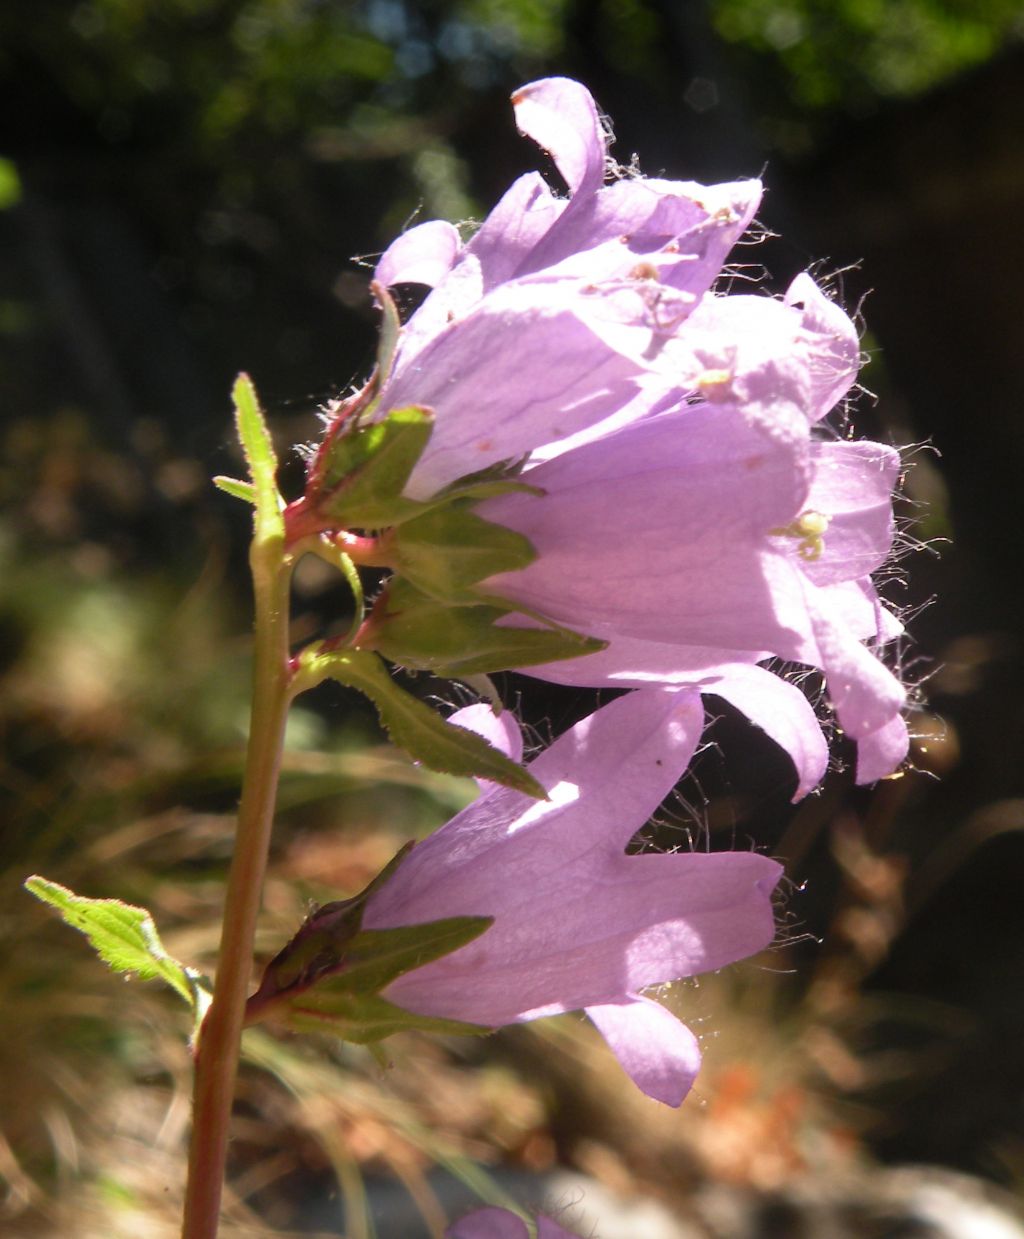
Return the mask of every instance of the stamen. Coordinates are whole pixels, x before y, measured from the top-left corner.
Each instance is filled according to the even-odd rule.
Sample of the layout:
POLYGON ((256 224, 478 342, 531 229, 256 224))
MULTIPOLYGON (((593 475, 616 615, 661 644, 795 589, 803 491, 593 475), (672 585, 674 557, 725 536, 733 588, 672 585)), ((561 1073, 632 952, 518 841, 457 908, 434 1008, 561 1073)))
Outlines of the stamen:
POLYGON ((785 527, 775 528, 769 531, 771 535, 798 538, 797 552, 801 559, 810 562, 818 560, 824 552, 824 535, 830 523, 829 516, 809 509, 785 527))

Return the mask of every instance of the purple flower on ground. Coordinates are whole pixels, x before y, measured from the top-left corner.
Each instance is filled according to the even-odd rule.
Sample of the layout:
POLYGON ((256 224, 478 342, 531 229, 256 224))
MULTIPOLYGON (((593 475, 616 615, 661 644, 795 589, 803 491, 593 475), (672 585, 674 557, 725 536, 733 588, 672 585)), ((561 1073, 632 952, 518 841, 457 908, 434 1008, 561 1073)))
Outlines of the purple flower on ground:
MULTIPOLYGON (((495 922, 477 939, 449 955, 399 977, 382 993, 385 999, 412 1012, 495 1027, 584 1008, 630 1076, 647 1095, 672 1106, 682 1103, 701 1062, 696 1037, 665 1008, 641 995, 645 988, 725 966, 767 947, 775 933, 771 897, 782 870, 774 861, 750 852, 625 855, 625 846, 686 770, 703 728, 700 694, 687 688, 676 692, 639 691, 615 700, 560 737, 528 766, 550 797, 544 803, 502 787, 484 785, 476 801, 418 846, 368 902, 363 928, 388 929, 462 915, 493 917, 495 922)), ((487 706, 460 711, 455 720, 502 740, 487 706)), ((504 747, 515 756, 515 735, 505 726, 504 747)))
POLYGON ((435 409, 435 433, 413 474, 408 494, 419 497, 497 460, 526 456, 519 478, 546 493, 508 495, 479 504, 477 514, 524 534, 539 554, 530 566, 483 581, 481 591, 526 611, 502 621, 515 626, 551 621, 609 643, 600 654, 522 669, 540 678, 577 685, 696 686, 730 700, 788 750, 798 769, 798 797, 818 784, 828 760, 821 728, 801 693, 757 664, 774 657, 821 669, 839 726, 858 743, 857 780, 866 783, 894 771, 908 752, 904 688, 873 651, 902 631, 870 581, 890 553, 894 534, 891 497, 899 472, 898 454, 879 443, 839 441, 819 425, 856 382, 860 348, 853 323, 806 275, 797 276, 783 300, 710 291, 730 248, 745 228, 761 196, 756 181, 708 187, 621 174, 608 185, 607 134, 586 88, 562 78, 523 86, 513 97, 520 129, 548 150, 570 189, 569 199, 556 199, 536 173, 518 179, 467 246, 449 224, 428 222, 399 237, 378 264, 380 283, 416 280, 436 287, 405 328, 381 409, 417 402, 435 409))
MULTIPOLYGON (((445 1239, 528 1239, 529 1231, 524 1221, 514 1213, 499 1207, 488 1207, 473 1211, 448 1228, 445 1239)), ((551 1219, 539 1214, 536 1219, 537 1229, 537 1239, 578 1239, 576 1233, 567 1230, 551 1219)))

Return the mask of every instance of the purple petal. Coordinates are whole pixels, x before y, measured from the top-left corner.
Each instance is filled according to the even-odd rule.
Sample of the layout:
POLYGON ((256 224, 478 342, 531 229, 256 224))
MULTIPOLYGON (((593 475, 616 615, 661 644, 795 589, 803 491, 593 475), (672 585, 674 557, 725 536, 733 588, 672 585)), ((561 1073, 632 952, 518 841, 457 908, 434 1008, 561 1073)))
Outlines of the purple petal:
POLYGON ((417 225, 399 236, 387 249, 376 267, 374 279, 385 286, 401 283, 417 283, 433 287, 443 281, 457 261, 462 247, 458 232, 450 223, 436 220, 417 225))
POLYGON ((823 548, 820 557, 805 561, 804 570, 810 579, 820 585, 866 577, 884 563, 890 552, 894 535, 892 495, 900 470, 900 455, 890 447, 867 441, 849 442, 817 442, 812 445, 813 476, 806 504, 808 510, 828 515, 829 523, 823 537, 823 548))
POLYGON ((585 87, 570 78, 554 77, 536 81, 519 88, 512 96, 519 133, 531 138, 549 154, 573 194, 597 191, 604 179, 607 139, 594 100, 585 87))
POLYGON ((840 724, 851 737, 859 741, 885 727, 900 713, 905 703, 905 692, 896 677, 872 653, 829 613, 826 600, 808 583, 806 587, 807 606, 818 649, 816 663, 825 673, 830 697, 840 724))
MULTIPOLYGON (((792 304, 757 295, 706 295, 687 320, 684 328, 665 343, 659 356, 649 364, 675 372, 682 380, 697 381, 702 372, 722 371, 730 376, 729 382, 720 384, 718 392, 707 390, 708 397, 721 399, 731 390, 742 403, 746 396, 742 378, 747 371, 755 376, 781 366, 786 373, 795 365, 800 376, 799 406, 806 423, 816 422, 839 387, 853 380, 845 371, 841 384, 836 377, 836 324, 825 324, 810 316, 806 307, 812 294, 807 291, 807 300, 792 304)), ((818 294, 818 300, 829 307, 829 313, 842 318, 854 340, 853 326, 840 309, 818 294)), ((799 287, 814 289, 809 276, 799 287)))
POLYGON ((620 180, 591 195, 578 194, 516 270, 516 274, 540 273, 545 277, 570 275, 593 283, 614 278, 653 278, 671 289, 689 293, 691 309, 719 275, 726 256, 748 224, 762 193, 759 182, 749 181, 712 186, 639 177, 620 180), (649 268, 652 275, 640 277, 649 268))
POLYGON ((559 737, 527 766, 551 798, 543 803, 507 788, 494 792, 485 804, 476 802, 418 845, 383 889, 375 894, 367 914, 367 927, 384 926, 387 917, 401 916, 409 919, 389 923, 413 923, 434 919, 439 898, 458 906, 486 900, 494 916, 496 892, 512 908, 518 907, 524 892, 513 890, 495 892, 487 879, 489 863, 504 865, 510 852, 522 848, 531 870, 552 863, 550 878, 559 881, 568 861, 558 863, 563 835, 568 837, 572 854, 598 849, 618 859, 630 838, 664 799, 688 765, 703 726, 703 713, 698 694, 686 690, 677 693, 639 692, 622 697, 589 716, 559 737), (584 833, 574 837, 577 819, 587 823, 584 833))
POLYGON ((517 179, 490 213, 466 248, 479 262, 483 278, 483 290, 487 291, 519 274, 528 264, 529 257, 569 204, 567 200, 555 198, 539 173, 529 173, 517 179))
POLYGON ((785 296, 785 303, 801 311, 804 331, 817 339, 812 372, 813 394, 813 419, 817 420, 829 412, 847 393, 855 381, 860 362, 859 340, 853 323, 843 310, 826 296, 808 274, 804 273, 794 279, 785 296))
MULTIPOLYGON (((770 656, 764 651, 737 651, 613 638, 605 650, 585 657, 520 669, 523 673, 550 682, 575 686, 650 688, 696 687, 705 695, 718 695, 729 701, 789 753, 797 769, 798 785, 794 801, 809 793, 823 779, 828 759, 827 743, 812 707, 799 689, 768 670, 753 664, 770 656)), ((516 626, 537 624, 523 615, 510 615, 504 622, 516 626)))
POLYGON ((586 445, 529 470, 527 478, 546 492, 541 496, 514 494, 486 502, 479 509, 483 517, 522 532, 538 551, 538 558, 523 570, 490 578, 484 587, 518 605, 600 638, 623 636, 647 641, 742 650, 780 649, 794 644, 794 634, 784 632, 767 572, 774 558, 766 535, 771 528, 788 523, 803 507, 807 482, 800 444, 778 443, 733 416, 731 409, 706 406, 640 421, 603 440, 586 445))
POLYGON ((466 318, 486 293, 513 278, 568 204, 567 200, 555 198, 538 173, 529 173, 517 179, 492 211, 466 247, 461 258, 445 281, 437 286, 412 317, 402 333, 396 368, 404 367, 435 336, 452 323, 466 318))
POLYGON ((472 1212, 448 1228, 445 1233, 447 1239, 528 1239, 528 1228, 521 1218, 507 1210, 497 1207, 486 1207, 472 1212))
MULTIPOLYGON (((517 763, 522 761, 523 747, 523 737, 521 728, 512 711, 507 708, 498 716, 488 703, 482 702, 460 709, 448 718, 448 722, 471 730, 489 742, 496 749, 517 763)), ((501 785, 490 780, 477 778, 476 782, 481 793, 489 792, 501 785)))
MULTIPOLYGON (((548 682, 577 687, 654 688, 699 687, 707 677, 715 674, 724 666, 736 663, 751 664, 771 656, 768 651, 743 651, 654 642, 612 636, 603 651, 583 657, 517 669, 523 673, 548 682)), ((513 626, 526 626, 536 623, 525 616, 513 614, 500 621, 513 626)))
POLYGON ((861 784, 873 782, 893 773, 905 759, 909 750, 909 736, 905 720, 898 714, 882 727, 858 740, 857 751, 856 783, 861 784))
POLYGON ((386 885, 372 896, 363 922, 367 928, 386 928, 460 915, 489 915, 496 921, 479 939, 451 955, 399 978, 385 991, 385 997, 410 1010, 494 1026, 618 1000, 645 987, 726 964, 764 948, 775 933, 771 894, 781 872, 774 862, 753 853, 626 855, 623 847, 674 784, 693 752, 704 720, 697 696, 691 693, 637 692, 616 700, 561 737, 529 767, 550 794, 541 804, 505 788, 487 793, 415 849, 386 885))
POLYGON ((762 667, 736 664, 722 669, 719 678, 705 680, 701 686, 703 693, 720 696, 736 707, 790 755, 797 769, 798 785, 793 801, 798 800, 815 788, 824 776, 828 761, 828 746, 814 711, 804 694, 795 686, 762 667))
MULTIPOLYGON (((557 856, 529 857, 524 849, 509 848, 509 863, 490 862, 491 876, 479 878, 505 889, 479 893, 474 901, 457 902, 437 897, 431 919, 454 915, 497 915, 495 922, 477 941, 451 955, 396 979, 383 996, 411 1011, 497 1027, 618 1000, 627 994, 680 977, 713 970, 760 951, 771 942, 775 928, 770 896, 781 871, 772 861, 752 853, 584 856, 563 831, 558 833, 563 859, 576 873, 557 874, 557 856)), ((375 916, 372 928, 416 922, 400 914, 389 916, 385 925, 375 916)), ((573 833, 585 835, 585 823, 576 819, 573 833)))
POLYGON ((411 404, 427 405, 437 414, 433 434, 406 490, 411 498, 427 498, 449 482, 499 461, 523 455, 536 445, 558 439, 646 397, 637 382, 635 367, 625 358, 602 345, 582 321, 578 312, 579 291, 568 285, 552 289, 542 303, 523 285, 509 284, 487 298, 464 320, 435 335, 409 363, 403 353, 393 378, 382 394, 381 413, 411 404))
POLYGON ((843 581, 817 588, 817 596, 823 601, 834 618, 849 630, 851 634, 863 640, 870 640, 883 644, 902 635, 904 631, 902 623, 882 603, 870 579, 843 581))
POLYGON ((517 762, 522 761, 523 747, 522 731, 512 711, 507 709, 498 716, 488 703, 478 703, 459 709, 449 717, 448 722, 468 729, 481 736, 511 760, 517 762))
POLYGON ((619 1003, 587 1007, 586 1013, 596 1026, 628 1075, 646 1095, 669 1106, 678 1107, 691 1089, 701 1064, 701 1054, 698 1041, 690 1030, 661 1005, 643 997, 636 997, 619 1003))

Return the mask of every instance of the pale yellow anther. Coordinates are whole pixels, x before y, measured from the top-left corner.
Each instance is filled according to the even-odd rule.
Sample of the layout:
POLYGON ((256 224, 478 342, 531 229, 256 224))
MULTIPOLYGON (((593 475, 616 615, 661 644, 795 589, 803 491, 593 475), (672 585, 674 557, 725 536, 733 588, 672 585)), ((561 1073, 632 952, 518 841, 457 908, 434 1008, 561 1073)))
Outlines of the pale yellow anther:
POLYGON ((829 517, 817 511, 808 510, 786 526, 770 530, 771 535, 790 537, 798 540, 797 553, 804 561, 813 562, 820 558, 824 550, 824 535, 828 528, 830 521, 829 517))
POLYGON ((705 369, 696 377, 695 384, 696 388, 710 402, 727 400, 731 393, 731 386, 734 376, 732 370, 724 368, 705 369))

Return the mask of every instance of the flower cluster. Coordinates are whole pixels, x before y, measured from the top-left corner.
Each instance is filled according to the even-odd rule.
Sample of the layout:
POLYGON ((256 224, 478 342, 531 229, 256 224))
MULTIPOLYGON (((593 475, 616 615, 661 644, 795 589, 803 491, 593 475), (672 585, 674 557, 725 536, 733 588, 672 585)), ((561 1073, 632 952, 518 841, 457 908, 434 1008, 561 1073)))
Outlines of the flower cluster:
POLYGON ((380 368, 366 388, 341 406, 310 469, 306 494, 283 514, 292 546, 318 536, 343 558, 350 580, 361 562, 392 573, 344 650, 317 651, 299 667, 315 680, 321 669, 370 694, 405 734, 413 706, 391 702, 379 658, 464 678, 510 667, 561 684, 628 689, 518 770, 523 750, 516 723, 482 705, 458 712, 444 742, 494 754, 477 799, 354 899, 318 913, 269 970, 252 1010, 286 1009, 305 1027, 328 1018, 364 1041, 411 1020, 483 1030, 582 1008, 630 1076, 650 1097, 677 1106, 691 1087, 701 1057, 694 1034, 644 990, 748 957, 772 942, 779 865, 756 852, 627 854, 627 845, 687 769, 704 727, 703 693, 728 699, 792 756, 798 798, 819 784, 829 759, 825 733, 804 693, 770 668, 786 661, 820 671, 838 726, 858 744, 857 781, 867 782, 894 772, 907 752, 903 688, 878 654, 901 630, 871 581, 890 553, 899 455, 886 445, 840 438, 824 421, 855 385, 860 347, 851 319, 804 273, 781 298, 723 290, 719 277, 761 200, 756 180, 711 186, 647 178, 609 162, 607 131, 588 91, 557 77, 523 87, 513 97, 519 129, 549 152, 570 193, 562 199, 534 172, 518 179, 467 243, 450 223, 426 222, 401 235, 379 260, 373 285, 386 318, 380 368), (387 288, 410 282, 432 287, 421 307, 400 327, 387 288))
MULTIPOLYGON (((547 150, 570 188, 569 198, 556 198, 537 173, 517 179, 467 245, 449 223, 427 222, 406 232, 385 252, 376 270, 377 285, 422 282, 434 289, 403 330, 376 414, 414 403, 433 410, 433 433, 407 481, 406 496, 424 501, 464 476, 516 459, 519 490, 479 501, 474 515, 528 540, 530 561, 480 578, 473 587, 503 627, 560 626, 603 642, 603 648, 578 658, 515 666, 534 676, 566 684, 621 687, 694 685, 731 701, 788 750, 798 770, 797 797, 817 785, 827 764, 826 739, 804 695, 761 665, 773 658, 821 670, 838 724, 858 745, 857 781, 870 782, 895 770, 906 755, 905 691, 876 653, 902 629, 878 596, 870 576, 889 556, 894 535, 891 496, 900 468, 897 452, 879 443, 841 440, 821 422, 855 383, 860 353, 854 325, 806 274, 797 276, 783 299, 714 290, 727 255, 752 218, 762 191, 756 180, 708 186, 639 177, 609 165, 606 130, 586 88, 564 78, 527 85, 513 95, 519 129, 547 150)), ((416 664, 397 634, 410 601, 401 591, 404 571, 414 574, 415 535, 398 527, 389 537, 396 584, 381 600, 364 636, 390 657, 416 664)))

